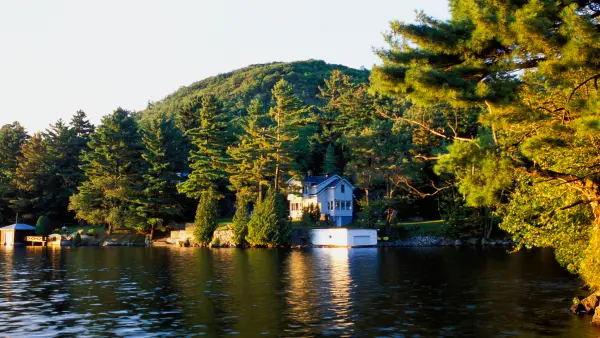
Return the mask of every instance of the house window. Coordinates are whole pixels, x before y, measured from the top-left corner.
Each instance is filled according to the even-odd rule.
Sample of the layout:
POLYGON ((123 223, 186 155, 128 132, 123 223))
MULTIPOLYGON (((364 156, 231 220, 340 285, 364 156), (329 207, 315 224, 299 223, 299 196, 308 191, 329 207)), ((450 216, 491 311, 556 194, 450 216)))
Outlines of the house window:
POLYGON ((342 201, 341 204, 341 210, 346 210, 346 201, 342 201))
POLYGON ((341 189, 341 193, 345 193, 345 186, 343 183, 340 188, 341 189))
POLYGON ((308 186, 305 185, 304 188, 304 194, 308 194, 308 186))
POLYGON ((352 210, 352 201, 350 200, 346 202, 347 208, 347 210, 352 210))
POLYGON ((335 208, 336 210, 340 210, 340 201, 337 201, 336 199, 335 204, 335 208))

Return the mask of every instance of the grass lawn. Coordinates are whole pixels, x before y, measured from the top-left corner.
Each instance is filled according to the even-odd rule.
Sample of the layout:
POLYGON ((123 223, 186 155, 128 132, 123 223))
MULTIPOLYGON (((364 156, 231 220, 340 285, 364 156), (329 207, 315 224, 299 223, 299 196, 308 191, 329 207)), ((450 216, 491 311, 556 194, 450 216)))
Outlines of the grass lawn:
POLYGON ((411 234, 416 235, 439 235, 441 231, 441 228, 444 223, 444 220, 436 220, 432 221, 408 222, 402 222, 397 224, 394 228, 399 228, 407 231, 411 234))
POLYGON ((226 230, 232 226, 232 218, 222 218, 217 220, 217 226, 216 230, 226 230))
POLYGON ((91 229, 94 229, 97 234, 105 234, 106 230, 104 226, 83 225, 74 225, 72 226, 67 226, 68 230, 68 233, 72 233, 77 231, 81 229, 86 233, 91 229))

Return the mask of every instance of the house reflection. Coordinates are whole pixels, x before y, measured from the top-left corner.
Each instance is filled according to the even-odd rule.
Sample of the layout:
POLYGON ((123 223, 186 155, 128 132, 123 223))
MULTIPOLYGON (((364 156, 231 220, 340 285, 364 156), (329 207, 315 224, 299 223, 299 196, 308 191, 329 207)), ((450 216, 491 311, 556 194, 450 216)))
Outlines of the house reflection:
POLYGON ((325 249, 313 249, 321 251, 317 256, 308 252, 296 251, 291 253, 288 262, 288 270, 286 274, 289 279, 286 299, 291 323, 296 331, 300 328, 305 327, 323 326, 324 329, 331 330, 339 334, 352 331, 353 323, 351 317, 353 303, 352 294, 353 281, 350 272, 349 251, 353 249, 343 248, 329 248, 325 249))

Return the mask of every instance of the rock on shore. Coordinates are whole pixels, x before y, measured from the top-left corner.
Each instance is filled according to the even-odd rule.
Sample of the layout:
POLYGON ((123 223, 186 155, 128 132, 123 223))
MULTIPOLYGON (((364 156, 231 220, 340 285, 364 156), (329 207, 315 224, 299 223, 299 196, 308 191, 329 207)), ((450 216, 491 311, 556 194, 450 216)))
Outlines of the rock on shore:
POLYGON ((591 322, 596 325, 600 325, 600 293, 596 292, 596 293, 589 296, 585 298, 580 300, 576 298, 573 306, 571 306, 570 311, 575 314, 582 315, 588 314, 589 315, 593 314, 591 322))
POLYGON ((378 242, 378 245, 384 247, 435 247, 454 246, 459 247, 464 245, 473 246, 511 246, 515 243, 510 240, 501 240, 491 241, 484 239, 475 237, 464 240, 454 240, 442 237, 434 236, 415 236, 405 240, 389 241, 382 241, 378 242))

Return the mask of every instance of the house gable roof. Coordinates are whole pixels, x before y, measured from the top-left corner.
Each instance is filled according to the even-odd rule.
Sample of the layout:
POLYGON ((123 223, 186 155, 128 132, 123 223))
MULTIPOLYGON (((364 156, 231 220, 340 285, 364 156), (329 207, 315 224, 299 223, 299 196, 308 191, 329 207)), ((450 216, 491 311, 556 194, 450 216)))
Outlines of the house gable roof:
POLYGON ((36 228, 35 227, 30 225, 17 223, 18 224, 14 224, 10 225, 0 228, 0 230, 36 230, 36 228))
POLYGON ((336 174, 331 176, 310 176, 303 180, 303 184, 309 184, 312 186, 318 186, 317 192, 314 194, 309 194, 313 196, 320 194, 324 190, 330 188, 334 188, 343 182, 349 185, 352 190, 356 188, 345 179, 336 174))
POLYGON ((332 181, 328 184, 319 190, 317 193, 318 194, 324 190, 327 189, 331 188, 335 188, 343 182, 344 182, 349 185, 352 190, 356 189, 355 188, 352 184, 350 184, 347 180, 342 178, 338 176, 335 180, 332 181))
POLYGON ((330 178, 326 176, 309 176, 305 178, 304 178, 303 182, 304 184, 317 185, 323 182, 328 179, 330 178))

